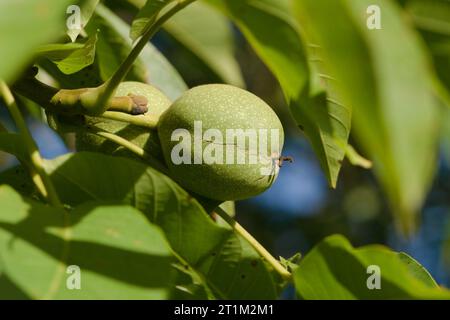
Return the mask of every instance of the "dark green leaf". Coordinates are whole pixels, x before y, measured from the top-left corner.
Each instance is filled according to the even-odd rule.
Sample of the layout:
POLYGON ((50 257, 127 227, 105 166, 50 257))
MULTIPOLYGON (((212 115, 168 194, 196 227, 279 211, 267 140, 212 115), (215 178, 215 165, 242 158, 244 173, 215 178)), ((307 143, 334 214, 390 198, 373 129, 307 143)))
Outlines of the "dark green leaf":
MULTIPOLYGON (((145 67, 143 72, 139 62, 135 65, 134 70, 136 76, 145 77, 146 81, 163 91, 167 96, 173 100, 177 98, 183 92, 188 88, 179 74, 174 68, 156 48, 149 43, 144 48, 140 55, 140 59, 145 67)), ((131 42, 128 37, 129 26, 107 8, 101 5, 97 7, 96 14, 107 23, 108 28, 112 28, 117 36, 111 39, 111 44, 103 46, 100 42, 98 51, 100 55, 105 55, 110 54, 118 50, 116 46, 122 47, 126 44, 124 51, 126 57, 131 47, 131 42), (120 35, 121 39, 118 38, 120 35)), ((116 58, 112 59, 104 58, 106 63, 113 63, 114 59, 116 60, 116 66, 121 61, 116 58)), ((113 70, 105 72, 105 76, 112 74, 113 70)))
POLYGON ((198 57, 216 74, 226 83, 241 87, 245 85, 239 66, 234 56, 234 40, 232 26, 229 20, 220 12, 202 3, 197 1, 188 6, 164 24, 164 29, 180 43, 198 57))
POLYGON ((23 140, 19 134, 14 133, 0 132, 0 150, 4 152, 9 153, 17 157, 21 161, 27 161, 29 158, 28 152, 24 145, 23 140))
MULTIPOLYGON (((101 79, 104 81, 108 80, 119 66, 124 61, 131 50, 131 43, 128 37, 120 34, 112 18, 113 15, 119 22, 125 25, 119 18, 115 17, 113 13, 108 11, 104 6, 99 5, 95 13, 86 28, 86 31, 90 34, 94 34, 98 33, 98 39, 96 56, 101 79)), ((142 82, 146 82, 148 76, 148 72, 143 64, 142 59, 138 58, 126 78, 126 80, 133 80, 142 82)))
POLYGON ((144 212, 149 219, 161 227, 172 248, 187 271, 196 273, 206 287, 210 288, 214 295, 219 298, 250 299, 272 299, 277 298, 279 279, 247 242, 227 228, 217 225, 193 198, 166 176, 138 162, 124 158, 107 156, 93 153, 79 153, 65 156, 46 162, 47 169, 63 202, 73 206, 89 200, 107 200, 122 201, 135 207, 144 212))
MULTIPOLYGON (((450 2, 446 0, 429 0, 425 1, 411 0, 405 1, 405 9, 411 16, 416 27, 420 32, 432 55, 436 73, 447 91, 446 95, 450 97, 450 2)), ((449 107, 450 107, 450 101, 446 100, 449 107)))

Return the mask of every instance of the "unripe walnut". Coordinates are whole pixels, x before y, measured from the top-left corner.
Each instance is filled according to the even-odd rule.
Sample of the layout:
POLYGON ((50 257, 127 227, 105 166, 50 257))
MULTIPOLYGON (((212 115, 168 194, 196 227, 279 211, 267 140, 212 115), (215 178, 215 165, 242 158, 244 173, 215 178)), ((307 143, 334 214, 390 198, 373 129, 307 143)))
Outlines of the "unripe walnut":
MULTIPOLYGON (((97 117, 90 117, 86 117, 87 125, 94 125, 103 130, 120 136, 128 140, 143 149, 156 158, 163 161, 162 153, 158 137, 155 130, 130 124, 123 122, 97 117)), ((149 121, 153 121, 161 115, 170 106, 171 102, 160 90, 148 84, 130 81, 128 82, 122 82, 118 87, 115 96, 119 97, 131 94, 138 96, 144 96, 148 102, 148 110, 145 114, 135 117, 149 117, 149 121)), ((96 135, 83 132, 77 133, 77 150, 82 151, 93 151, 135 158, 140 160, 140 158, 128 150, 121 146, 96 135)))
POLYGON ((278 173, 277 160, 280 156, 284 140, 283 128, 276 114, 265 102, 250 92, 229 85, 213 84, 195 87, 187 91, 178 99, 161 115, 158 125, 158 131, 165 160, 172 177, 185 188, 204 197, 220 200, 237 200, 255 196, 270 187, 278 173))

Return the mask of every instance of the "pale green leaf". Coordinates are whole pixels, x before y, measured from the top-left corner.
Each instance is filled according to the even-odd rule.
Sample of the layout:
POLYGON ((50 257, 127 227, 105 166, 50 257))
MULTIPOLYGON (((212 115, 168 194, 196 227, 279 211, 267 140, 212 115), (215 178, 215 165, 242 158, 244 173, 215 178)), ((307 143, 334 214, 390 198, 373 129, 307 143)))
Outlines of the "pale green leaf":
POLYGON ((372 167, 372 163, 370 160, 366 159, 362 156, 349 144, 348 143, 346 150, 346 156, 351 164, 357 166, 368 169, 372 167))
POLYGON ((17 78, 18 72, 22 71, 31 60, 34 54, 34 50, 40 45, 53 40, 59 36, 65 27, 65 12, 68 5, 77 3, 77 1, 62 0, 58 1, 48 0, 30 0, 26 1, 8 0, 0 1, 0 43, 2 48, 0 51, 0 78, 9 82, 17 78))
POLYGON ((377 245, 366 246, 356 249, 352 247, 348 240, 338 234, 326 238, 311 250, 301 261, 294 274, 294 281, 297 294, 304 299, 446 299, 450 299, 450 291, 439 287, 435 283, 431 283, 429 274, 412 259, 408 259, 409 266, 401 256, 385 247, 377 245), (379 290, 377 286, 377 276, 379 276, 379 290))
MULTIPOLYGON (((80 21, 78 21, 82 24, 79 26, 81 28, 72 28, 67 30, 67 34, 73 43, 76 39, 83 29, 87 24, 91 17, 95 9, 99 2, 99 0, 81 0, 79 4, 80 14, 80 21)), ((78 12, 77 11, 67 10, 69 14, 78 14, 78 12)))
POLYGON ((438 285, 436 282, 427 270, 418 262, 413 258, 407 254, 402 252, 401 252, 399 253, 398 254, 398 258, 406 264, 409 269, 410 273, 414 275, 417 279, 421 280, 424 284, 430 287, 437 287, 438 285))
POLYGON ((353 111, 355 136, 373 162, 375 172, 389 197, 393 213, 405 232, 413 231, 415 224, 415 215, 420 209, 429 186, 435 166, 436 146, 439 123, 439 116, 436 99, 433 95, 429 64, 416 35, 404 21, 398 7, 390 1, 340 0, 329 2, 309 0, 295 1, 299 20, 305 33, 315 40, 320 50, 323 64, 333 77, 336 91, 339 95, 341 104, 350 106, 353 111), (379 5, 382 13, 382 30, 372 30, 367 27, 367 16, 366 11, 369 5, 379 5))
POLYGON ((2 208, 0 219, 0 297, 4 299, 18 298, 49 299, 163 299, 169 296, 175 275, 170 266, 173 260, 169 247, 160 230, 149 223, 142 213, 127 205, 99 204, 94 203, 81 205, 69 213, 61 209, 53 208, 22 197, 8 186, 1 186, 0 191, 0 201, 2 208), (71 275, 68 271, 67 266, 78 266, 80 270, 80 289, 70 289, 67 284, 71 275))

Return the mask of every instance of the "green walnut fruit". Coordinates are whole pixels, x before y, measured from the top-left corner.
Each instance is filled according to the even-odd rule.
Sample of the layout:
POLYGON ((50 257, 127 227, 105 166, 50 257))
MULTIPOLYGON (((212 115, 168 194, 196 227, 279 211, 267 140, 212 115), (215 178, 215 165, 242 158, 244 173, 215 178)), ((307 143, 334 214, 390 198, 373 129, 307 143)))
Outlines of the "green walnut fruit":
POLYGON ((284 134, 282 124, 272 109, 261 99, 249 92, 229 85, 213 84, 195 87, 187 91, 162 114, 158 123, 158 132, 165 160, 172 177, 181 185, 192 192, 211 199, 224 200, 238 200, 254 196, 269 188, 277 176, 279 167, 277 161, 280 156, 284 140, 284 134))
MULTIPOLYGON (((164 160, 156 131, 151 129, 130 124, 124 122, 96 117, 86 117, 86 125, 94 125, 103 130, 120 136, 128 140, 143 149, 156 158, 162 161, 164 160)), ((147 106, 149 110, 144 114, 136 117, 149 117, 149 121, 153 121, 161 115, 171 105, 171 101, 158 89, 148 84, 137 82, 123 82, 117 87, 116 96, 127 96, 130 94, 146 97, 148 102, 147 106)), ((130 151, 115 143, 98 136, 84 132, 77 132, 77 150, 82 151, 93 151, 134 158, 141 159, 130 151)))

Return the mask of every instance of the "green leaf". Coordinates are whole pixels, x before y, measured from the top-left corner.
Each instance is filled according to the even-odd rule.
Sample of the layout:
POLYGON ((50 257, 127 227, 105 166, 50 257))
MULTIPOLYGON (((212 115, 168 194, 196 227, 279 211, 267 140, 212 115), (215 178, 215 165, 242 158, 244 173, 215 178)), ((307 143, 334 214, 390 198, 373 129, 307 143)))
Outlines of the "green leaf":
POLYGON ((3 299, 17 296, 17 291, 29 298, 39 299, 163 299, 169 296, 174 277, 170 266, 173 259, 170 253, 170 249, 160 230, 149 223, 142 213, 127 205, 120 205, 92 203, 81 205, 69 213, 22 197, 8 186, 1 186, 0 191, 0 203, 2 203, 2 213, 0 220, 0 296, 3 299), (81 290, 70 289, 66 286, 70 276, 67 266, 79 266, 81 290), (11 289, 4 290, 5 282, 11 289))
POLYGON ((28 151, 24 145, 23 140, 19 134, 14 133, 0 132, 0 150, 4 152, 9 153, 17 157, 21 161, 26 162, 29 158, 28 151))
POLYGON ((130 33, 130 38, 134 41, 145 33, 152 22, 154 22, 161 10, 171 2, 174 0, 147 0, 144 6, 140 10, 137 15, 134 19, 131 26, 130 33))
POLYGON ((55 44, 40 46, 37 51, 37 55, 46 57, 56 64, 59 70, 63 73, 69 75, 77 72, 92 64, 94 62, 97 39, 97 34, 92 34, 83 44, 79 43, 55 44))
POLYGON ((375 173, 389 197, 392 209, 398 223, 405 232, 411 232, 415 226, 415 215, 420 209, 434 173, 439 121, 438 105, 432 91, 433 83, 426 55, 423 51, 418 38, 403 20, 401 13, 395 4, 390 1, 380 0, 375 1, 363 0, 338 0, 330 2, 303 0, 295 2, 298 19, 307 35, 315 40, 321 53, 323 64, 333 77, 336 91, 339 95, 341 104, 350 106, 353 111, 353 125, 356 138, 373 162, 375 173), (382 13, 382 30, 368 30, 366 10, 371 5, 379 5, 382 13), (330 16, 336 17, 330 20, 330 16))
POLYGON ((230 0, 226 1, 218 0, 209 0, 208 2, 220 9, 229 16, 233 20, 243 33, 255 50, 279 80, 282 87, 289 101, 298 97, 305 87, 308 82, 309 73, 305 54, 303 46, 297 32, 297 28, 293 23, 282 11, 278 9, 277 1, 273 0, 258 1, 244 0, 230 0))
MULTIPOLYGON (((142 62, 146 69, 144 72, 146 77, 146 82, 150 83, 164 92, 167 96, 173 100, 177 98, 183 92, 188 89, 181 77, 175 69, 167 60, 155 47, 148 43, 141 52, 140 57, 142 62)), ((104 54, 104 50, 114 52, 118 50, 115 46, 120 43, 127 43, 126 53, 128 53, 131 47, 131 42, 128 37, 129 26, 107 8, 101 5, 97 7, 96 13, 99 17, 107 21, 108 27, 113 29, 116 34, 122 39, 114 38, 109 46, 101 47, 103 43, 100 43, 98 51, 102 54, 104 54)), ((104 63, 110 63, 109 59, 104 63)), ((143 69, 138 67, 136 71, 143 69)))
POLYGON ((178 263, 173 265, 177 272, 176 285, 171 293, 170 300, 199 300, 214 299, 215 297, 203 286, 202 281, 193 271, 188 269, 184 266, 178 263))
POLYGON ((37 56, 43 56, 48 58, 51 60, 61 60, 67 57, 67 56, 75 51, 83 48, 85 44, 79 43, 57 43, 55 44, 45 44, 38 47, 35 52, 37 56))
POLYGON ((444 161, 446 161, 447 165, 450 166, 450 110, 448 109, 444 112, 443 119, 443 124, 441 130, 441 142, 442 148, 441 148, 443 155, 444 161))
POLYGON ((0 42, 2 46, 0 53, 0 78, 10 82, 17 78, 18 74, 30 61, 37 46, 53 40, 60 35, 61 31, 65 28, 65 12, 68 5, 75 1, 63 0, 58 1, 48 0, 31 0, 27 1, 5 0, 0 2, 0 42), (32 32, 38 30, 40 32, 32 32))
POLYGON ((411 259, 407 259, 413 266, 405 264, 404 257, 382 246, 376 245, 367 246, 356 249, 352 247, 348 240, 338 234, 325 239, 312 249, 301 261, 294 274, 294 281, 297 294, 304 299, 450 299, 450 291, 431 283, 429 274, 423 269, 419 270, 421 266, 411 259), (378 266, 380 273, 380 289, 369 289, 367 284, 373 284, 371 277, 375 276, 374 271, 378 266))
POLYGON ((316 64, 320 64, 322 59, 319 53, 311 53, 318 49, 315 47, 310 50, 311 56, 310 61, 311 81, 309 91, 302 94, 291 106, 291 111, 299 126, 305 133, 312 143, 313 148, 325 173, 329 184, 332 188, 336 187, 338 177, 347 148, 347 143, 350 131, 351 119, 352 112, 350 107, 342 103, 342 100, 334 88, 333 80, 333 76, 321 66, 313 65, 313 61, 317 61, 316 64))
MULTIPOLYGON (((446 0, 430 0, 426 1, 408 0, 405 5, 405 9, 411 16, 415 26, 420 32, 432 56, 436 72, 447 91, 447 97, 450 93, 450 2, 446 0)), ((450 107, 450 102, 447 101, 448 106, 450 107)))
MULTIPOLYGON (((98 33, 98 39, 96 56, 99 69, 100 77, 104 81, 108 80, 120 65, 124 61, 131 50, 131 43, 128 37, 121 35, 109 17, 114 14, 110 12, 105 13, 107 9, 103 6, 99 5, 95 13, 86 27, 86 30, 90 35, 98 33)), ((132 68, 125 79, 143 82, 147 81, 148 73, 143 62, 139 57, 134 63, 132 68)), ((121 23, 125 24, 117 18, 121 23)))
POLYGON ((398 255, 401 261, 403 261, 407 266, 411 274, 416 278, 420 280, 426 285, 429 287, 433 288, 434 287, 438 287, 438 285, 427 270, 418 262, 413 258, 407 254, 402 252, 398 253, 398 255))
POLYGON ((99 0, 81 0, 79 6, 81 11, 80 24, 81 22, 80 28, 68 29, 67 33, 73 43, 76 39, 83 29, 87 24, 91 17, 95 9, 99 2, 99 0))
POLYGON ((199 58, 218 76, 226 83, 241 87, 245 85, 239 66, 234 56, 234 40, 232 26, 228 19, 220 12, 201 2, 197 1, 188 6, 164 24, 164 29, 174 38, 199 58))
POLYGON ((89 200, 113 200, 129 204, 143 212, 149 220, 161 227, 173 250, 185 269, 196 274, 217 298, 230 299, 274 299, 278 297, 278 287, 281 280, 248 243, 228 228, 217 225, 194 199, 170 179, 153 169, 133 160, 93 153, 82 152, 46 161, 46 167, 62 201, 74 206, 89 200))
POLYGON ((339 98, 334 97, 334 91, 328 89, 330 83, 327 79, 327 75, 320 74, 316 61, 317 57, 313 57, 308 62, 306 50, 299 35, 298 24, 290 13, 290 2, 286 0, 266 0, 262 1, 244 0, 209 0, 209 2, 229 15, 239 28, 263 61, 274 74, 280 83, 295 121, 310 140, 330 185, 335 188, 338 175, 344 155, 350 129, 351 113, 350 108, 340 104, 339 98))
POLYGON ((22 166, 16 166, 0 172, 0 185, 6 184, 12 187, 21 194, 34 199, 40 201, 42 200, 41 195, 36 188, 30 176, 30 174, 27 168, 22 166))

